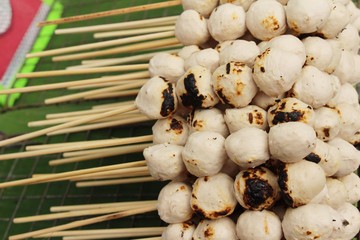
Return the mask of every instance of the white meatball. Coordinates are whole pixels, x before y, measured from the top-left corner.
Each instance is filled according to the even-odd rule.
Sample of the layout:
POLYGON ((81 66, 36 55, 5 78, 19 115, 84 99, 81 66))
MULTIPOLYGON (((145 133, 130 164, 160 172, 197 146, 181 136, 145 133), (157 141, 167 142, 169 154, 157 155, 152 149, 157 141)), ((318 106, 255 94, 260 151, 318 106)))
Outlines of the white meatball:
POLYGON ((343 219, 342 223, 343 227, 340 231, 336 232, 336 235, 333 234, 331 239, 343 239, 350 240, 354 238, 358 233, 360 230, 360 214, 358 209, 353 205, 349 203, 345 203, 336 210, 339 212, 343 219))
POLYGON ((336 179, 332 178, 327 178, 326 183, 326 184, 328 191, 328 195, 323 199, 322 203, 330 206, 335 209, 336 209, 346 202, 347 198, 347 191, 344 184, 340 181, 336 179))
POLYGON ((202 220, 197 227, 194 233, 192 240, 225 240, 223 239, 230 240, 238 240, 238 239, 236 235, 235 224, 231 219, 227 218, 220 218, 222 219, 212 220, 202 220))
POLYGON ((195 225, 191 223, 178 223, 176 224, 171 224, 166 227, 162 234, 161 240, 175 240, 173 239, 182 240, 192 240, 192 237, 195 230, 195 225))
POLYGON ((251 211, 247 210, 239 216, 236 226, 237 234, 240 240, 257 240, 261 239, 272 240, 282 240, 282 233, 281 222, 278 216, 274 213, 270 211, 265 210, 259 211, 251 211))
POLYGON ((326 182, 326 178, 324 172, 320 166, 312 162, 303 160, 295 163, 282 164, 279 170, 279 178, 278 182, 284 197, 284 201, 291 207, 296 207, 307 204, 316 196, 322 191, 325 186, 326 182))
POLYGON ((290 52, 294 54, 298 57, 301 62, 305 63, 306 58, 306 54, 305 47, 301 40, 298 38, 292 35, 287 34, 285 35, 277 36, 269 41, 267 47, 274 48, 276 48, 283 51, 290 52))
POLYGON ((212 82, 213 88, 215 92, 222 102, 228 104, 233 107, 244 107, 248 105, 256 94, 257 92, 257 88, 252 78, 252 73, 250 68, 243 63, 237 62, 230 62, 217 68, 213 74, 212 78, 212 82))
POLYGON ((352 145, 344 140, 340 138, 336 138, 328 142, 330 145, 335 147, 340 151, 341 159, 340 157, 339 169, 334 176, 341 177, 345 176, 357 170, 360 164, 360 152, 352 145))
POLYGON ((243 36, 246 30, 245 19, 245 11, 241 6, 237 6, 232 4, 223 4, 214 9, 209 19, 208 24, 209 31, 211 35, 216 41, 221 42, 229 40, 234 40, 243 36))
POLYGON ((341 31, 336 37, 337 40, 341 42, 340 43, 343 49, 348 51, 354 54, 358 54, 360 42, 360 38, 358 29, 356 28, 351 24, 349 24, 343 29, 341 31))
POLYGON ((236 198, 240 205, 246 209, 253 210, 259 210, 268 209, 273 206, 280 196, 280 190, 277 181, 277 177, 269 170, 263 167, 254 168, 241 171, 236 177, 234 184, 235 194, 236 198))
POLYGON ((298 34, 315 32, 323 26, 324 26, 331 12, 331 6, 328 0, 315 0, 317 1, 309 0, 300 0, 302 1, 294 0, 289 0, 287 4, 286 11, 287 20, 288 26, 298 34))
POLYGON ((176 55, 167 53, 159 53, 157 54, 149 60, 149 71, 151 76, 159 76, 163 77, 171 82, 176 83, 179 78, 185 73, 184 64, 184 60, 180 57, 176 55))
POLYGON ((225 118, 226 123, 231 133, 233 133, 243 128, 248 127, 253 127, 258 128, 263 130, 267 130, 268 126, 267 121, 267 112, 261 108, 255 105, 249 105, 249 106, 242 108, 226 109, 224 118, 225 118))
POLYGON ((278 99, 279 101, 279 98, 273 97, 271 97, 267 95, 263 92, 262 91, 258 91, 258 92, 254 98, 253 97, 252 104, 253 104, 265 110, 268 110, 269 107, 275 104, 278 99))
POLYGON ((204 108, 209 108, 215 106, 219 101, 211 85, 211 72, 207 68, 200 66, 196 66, 187 70, 185 74, 179 80, 176 86, 176 92, 179 99, 185 107, 204 108))
POLYGON ((284 234, 285 239, 290 240, 305 240, 322 239, 324 240, 329 238, 333 230, 333 224, 332 220, 331 207, 326 205, 320 204, 309 204, 294 209, 288 208, 282 222, 282 227, 284 234))
POLYGON ((229 131, 227 125, 226 125, 223 113, 218 109, 214 108, 210 109, 200 109, 196 110, 191 114, 190 115, 188 121, 189 121, 190 131, 192 133, 196 131, 210 131, 220 133, 223 137, 227 137, 229 135, 229 131))
POLYGON ((248 29, 255 38, 262 40, 267 40, 285 33, 286 29, 286 21, 285 10, 282 4, 281 4, 275 0, 258 0, 252 4, 246 14, 246 25, 248 29))
POLYGON ((327 144, 329 148, 329 157, 326 162, 322 162, 322 160, 319 164, 319 166, 321 166, 327 176, 333 176, 340 168, 341 154, 339 150, 335 147, 330 145, 327 142, 327 144))
POLYGON ((336 109, 334 109, 326 107, 323 107, 316 109, 315 112, 316 117, 313 126, 316 132, 318 138, 324 141, 328 141, 336 137, 338 134, 340 130, 340 117, 336 109))
POLYGON ((153 138, 153 143, 158 144, 162 143, 166 143, 178 145, 185 145, 187 138, 189 134, 189 127, 187 126, 187 122, 182 117, 178 116, 171 116, 165 119, 163 119, 157 120, 155 124, 154 124, 152 128, 153 138))
POLYGON ((333 49, 330 43, 327 41, 319 37, 308 37, 302 40, 304 44, 306 52, 306 64, 309 65, 313 66, 322 71, 325 71, 329 66, 332 60, 333 54, 333 49))
POLYGON ((182 44, 187 45, 201 45, 209 40, 210 36, 207 26, 207 21, 204 17, 194 10, 186 10, 179 16, 176 22, 175 29, 175 36, 182 44))
POLYGON ((358 84, 360 81, 360 56, 356 54, 353 55, 354 60, 354 64, 355 68, 354 71, 353 78, 349 80, 349 83, 354 84, 358 84))
POLYGON ((312 125, 315 119, 315 113, 312 107, 301 101, 295 98, 284 98, 279 101, 277 101, 275 105, 269 108, 268 113, 268 122, 270 127, 281 123, 288 122, 302 122, 307 124, 312 125))
POLYGON ((335 96, 340 85, 336 78, 324 72, 323 72, 312 66, 305 66, 301 72, 300 76, 297 78, 296 82, 293 87, 292 91, 292 95, 302 101, 310 105, 315 108, 323 107, 326 104, 335 96))
POLYGON ((230 3, 236 5, 241 6, 243 7, 245 11, 247 11, 253 2, 257 0, 220 0, 220 4, 230 3))
POLYGON ((329 101, 327 105, 331 107, 335 107, 340 104, 343 103, 349 104, 356 108, 358 107, 359 103, 359 96, 354 86, 349 83, 342 84, 338 92, 334 98, 329 101))
POLYGON ((144 84, 141 88, 135 100, 135 104, 139 110, 141 112, 150 118, 155 119, 161 119, 165 118, 169 116, 175 112, 177 107, 177 97, 175 94, 175 84, 171 83, 160 77, 153 77, 144 84))
POLYGON ((333 71, 333 75, 337 76, 343 85, 345 83, 354 81, 355 73, 354 68, 355 70, 355 61, 354 54, 346 50, 342 50, 344 51, 341 51, 341 56, 337 66, 336 67, 334 73, 333 71))
POLYGON ((326 41, 331 45, 333 54, 329 65, 324 71, 330 74, 332 74, 336 69, 337 68, 341 58, 342 52, 341 47, 339 41, 338 41, 334 39, 327 39, 326 41))
POLYGON ((228 46, 234 43, 236 41, 234 40, 228 40, 230 41, 225 41, 217 44, 215 48, 215 50, 216 50, 220 53, 228 46))
POLYGON ((186 59, 185 64, 185 69, 187 70, 192 67, 199 65, 207 68, 208 69, 212 72, 219 66, 219 53, 215 50, 210 48, 206 48, 208 49, 201 50, 194 53, 188 58, 186 59))
POLYGON ((254 64, 253 75, 254 80, 257 86, 267 95, 271 97, 277 97, 291 89, 297 78, 301 73, 301 69, 305 61, 305 59, 302 61, 296 54, 276 48, 267 48, 262 54, 257 57, 254 64))
POLYGON ((187 221, 193 217, 193 211, 190 204, 191 195, 192 191, 191 187, 184 183, 180 182, 171 182, 162 188, 159 194, 157 207, 158 209, 158 213, 160 217, 164 222, 171 223, 181 223, 187 221))
POLYGON ((210 176, 217 174, 221 169, 226 161, 227 157, 225 150, 225 139, 220 133, 205 131, 200 132, 195 132, 190 135, 184 148, 182 155, 185 165, 189 172, 197 177, 210 176))
POLYGON ((181 58, 185 60, 191 56, 192 54, 201 50, 197 45, 188 45, 190 46, 185 46, 178 52, 178 56, 182 57, 181 58))
POLYGON ((289 122, 276 125, 270 128, 269 135, 269 147, 272 158, 273 157, 287 163, 297 162, 301 160, 309 154, 315 149, 316 145, 316 134, 312 127, 304 123, 298 122, 289 122))
POLYGON ((255 167, 260 165, 266 162, 270 157, 269 153, 268 140, 268 134, 264 131, 260 129, 256 128, 249 127, 245 127, 233 133, 226 139, 225 144, 226 151, 230 159, 241 167, 246 168, 255 167))
POLYGON ((336 108, 338 110, 340 117, 340 129, 339 134, 338 136, 347 141, 350 141, 354 135, 360 128, 360 110, 359 110, 351 105, 344 103, 337 105, 336 108))
POLYGON ((186 174, 187 172, 184 164, 182 160, 182 152, 183 148, 182 146, 167 144, 158 144, 144 149, 143 153, 151 176, 155 178, 160 181, 173 180, 182 180, 186 178, 186 174))
POLYGON ((227 175, 223 173, 219 173, 215 175, 210 177, 205 176, 197 179, 193 185, 192 197, 190 202, 191 206, 195 213, 203 217, 210 219, 217 219, 225 217, 232 214, 237 204, 233 189, 233 180, 227 175))
POLYGON ((227 46, 223 48, 220 52, 220 63, 221 65, 226 64, 232 61, 237 62, 241 62, 246 63, 249 67, 253 66, 256 57, 260 54, 260 50, 256 43, 252 41, 240 40, 235 40, 227 46))
POLYGON ((319 33, 326 38, 330 39, 336 37, 349 22, 350 20, 349 13, 346 7, 341 3, 334 1, 329 1, 329 2, 331 6, 331 10, 330 15, 323 26, 317 31, 319 33))
POLYGON ((216 6, 218 5, 218 1, 220 0, 209 0, 203 1, 205 0, 182 0, 182 5, 185 11, 186 10, 193 9, 202 15, 206 17, 208 17, 216 6))
POLYGON ((338 179, 344 184, 344 185, 347 191, 347 197, 346 201, 352 204, 356 204, 360 199, 360 179, 358 175, 354 173, 351 173, 351 174, 344 176, 338 179))

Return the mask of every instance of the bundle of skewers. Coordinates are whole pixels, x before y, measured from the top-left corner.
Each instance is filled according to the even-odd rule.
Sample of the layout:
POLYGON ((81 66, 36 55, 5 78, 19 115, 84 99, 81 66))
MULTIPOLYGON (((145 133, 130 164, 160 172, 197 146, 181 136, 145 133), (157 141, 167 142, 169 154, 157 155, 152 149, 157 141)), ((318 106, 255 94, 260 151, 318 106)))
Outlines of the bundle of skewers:
MULTIPOLYGON (((94 37, 123 37, 119 39, 29 54, 29 57, 54 56, 53 61, 84 60, 82 64, 65 70, 19 74, 26 78, 114 72, 127 72, 119 75, 0 91, 0 94, 39 91, 63 88, 83 90, 77 93, 45 100, 46 105, 76 100, 134 96, 130 101, 95 106, 87 110, 46 115, 46 120, 30 122, 28 126, 51 126, 37 131, 1 141, 0 147, 44 135, 53 135, 153 121, 152 135, 123 138, 29 146, 23 152, 1 155, 0 160, 4 160, 62 153, 64 158, 49 161, 52 166, 138 152, 143 152, 144 159, 125 163, 53 174, 34 175, 32 178, 2 183, 0 188, 57 181, 76 181, 78 187, 100 186, 158 181, 171 181, 160 190, 157 200, 52 207, 51 214, 18 218, 13 222, 22 223, 72 217, 101 215, 49 228, 9 237, 14 240, 35 237, 51 237, 60 236, 66 239, 95 239, 148 237, 152 239, 175 240, 225 239, 256 240, 261 239, 282 240, 313 239, 352 240, 360 231, 360 213, 354 205, 360 200, 360 179, 356 172, 360 164, 360 116, 359 97, 354 85, 360 82, 360 62, 359 49, 360 11, 353 2, 346 0, 258 0, 220 1, 182 0, 184 11, 178 16, 80 28, 58 30, 57 34, 115 30, 110 32, 98 33, 94 37), (128 229, 70 230, 74 228, 157 210, 160 220, 170 224, 166 227, 128 229), (114 59, 83 60, 89 58, 149 49, 149 53, 114 59), (111 49, 92 51, 93 48, 117 46, 111 49), (92 50, 84 53, 73 52, 92 50)), ((181 1, 169 1, 144 6, 57 20, 56 24, 107 15, 175 5, 181 1)))

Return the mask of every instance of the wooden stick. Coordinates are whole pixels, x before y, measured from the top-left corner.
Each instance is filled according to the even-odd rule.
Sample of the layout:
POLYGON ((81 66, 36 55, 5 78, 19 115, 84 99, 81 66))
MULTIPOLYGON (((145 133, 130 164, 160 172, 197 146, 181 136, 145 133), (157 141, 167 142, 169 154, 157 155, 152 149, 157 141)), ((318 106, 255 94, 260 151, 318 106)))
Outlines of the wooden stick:
POLYGON ((12 221, 17 224, 20 223, 34 222, 50 220, 67 218, 71 217, 75 217, 86 216, 104 214, 117 212, 122 211, 139 208, 139 207, 152 206, 156 206, 156 203, 144 203, 143 205, 125 206, 127 207, 119 206, 114 206, 106 208, 95 209, 91 209, 75 211, 68 212, 54 213, 41 215, 26 217, 24 217, 16 218, 12 221))
POLYGON ((144 41, 148 40, 159 39, 169 37, 171 37, 175 35, 174 31, 173 30, 171 31, 142 35, 112 40, 93 43, 85 44, 74 46, 55 49, 42 51, 41 52, 31 53, 26 55, 27 58, 40 57, 60 55, 62 54, 82 51, 87 50, 92 50, 97 48, 101 48, 120 45, 144 41))
POLYGON ((118 147, 117 149, 108 150, 107 152, 100 152, 96 154, 86 155, 85 156, 71 157, 63 159, 58 159, 49 161, 49 165, 51 166, 55 166, 70 163, 84 161, 91 160, 99 158, 103 158, 107 157, 120 155, 124 154, 140 152, 144 150, 147 147, 151 146, 153 144, 137 144, 139 145, 134 145, 118 147))
POLYGON ((136 96, 140 90, 141 89, 132 89, 134 90, 130 90, 120 91, 112 92, 104 94, 99 94, 91 96, 86 97, 83 99, 88 100, 104 99, 108 98, 123 97, 136 96))
POLYGON ((119 202, 107 203, 87 204, 76 205, 60 206, 54 206, 50 208, 50 211, 53 212, 59 212, 74 211, 81 210, 92 209, 105 208, 115 206, 123 206, 123 207, 135 205, 142 205, 144 202, 149 203, 155 203, 158 201, 156 200, 148 200, 144 201, 139 201, 119 202))
POLYGON ((20 88, 16 88, 0 90, 0 95, 18 93, 34 92, 39 91, 44 91, 57 89, 66 88, 73 86, 77 86, 98 83, 113 82, 117 81, 133 79, 140 78, 145 78, 150 77, 150 75, 148 71, 142 71, 138 72, 130 73, 116 76, 103 77, 90 79, 81 80, 66 82, 61 83, 47 84, 36 86, 32 86, 20 88))
MULTIPOLYGON (((119 107, 118 109, 98 114, 94 116, 86 117, 85 118, 72 121, 58 125, 47 128, 26 134, 25 134, 15 137, 1 141, 0 142, 0 147, 5 146, 26 140, 44 135, 60 130, 80 125, 88 122, 107 117, 131 111, 137 109, 136 106, 128 106, 124 107, 119 107)), ((0 160, 5 156, 7 155, 0 155, 0 160)))
POLYGON ((100 171, 112 170, 115 169, 132 167, 137 166, 142 166, 146 163, 144 159, 143 161, 139 161, 126 163, 116 164, 115 165, 99 167, 87 169, 71 171, 62 173, 58 173, 50 176, 45 176, 41 177, 24 179, 20 180, 12 181, 10 182, 0 183, 0 188, 12 187, 14 186, 27 185, 46 182, 64 178, 69 177, 71 177, 83 174, 92 173, 100 171))
POLYGON ((148 80, 144 80, 140 81, 135 81, 127 84, 123 84, 116 86, 107 87, 99 89, 92 90, 78 93, 66 95, 65 96, 50 98, 45 100, 45 104, 52 104, 59 103, 76 100, 77 99, 81 99, 85 97, 91 96, 104 93, 116 91, 127 90, 135 88, 138 88, 144 85, 148 80))
POLYGON ((143 78, 145 79, 137 79, 129 80, 125 80, 118 82, 114 82, 102 83, 92 84, 80 86, 76 86, 67 88, 69 90, 87 89, 103 87, 114 86, 119 85, 126 84, 139 81, 144 81, 149 79, 147 78, 143 78))
POLYGON ((62 134, 72 133, 77 132, 98 129, 111 127, 118 126, 116 127, 132 124, 143 122, 152 121, 152 119, 151 119, 146 116, 142 115, 143 116, 138 116, 121 120, 112 121, 101 123, 90 124, 76 127, 71 127, 62 129, 58 131, 54 131, 46 135, 51 136, 62 134))
POLYGON ((156 206, 145 206, 147 207, 136 208, 138 209, 133 209, 125 211, 122 211, 115 213, 87 219, 75 221, 70 223, 57 226, 35 231, 30 232, 22 234, 16 235, 10 237, 9 240, 17 240, 24 239, 49 233, 54 232, 80 227, 92 224, 121 218, 125 217, 154 211, 157 209, 156 206))
POLYGON ((158 237, 144 238, 139 239, 141 238, 137 239, 131 239, 134 240, 162 240, 162 237, 160 236, 158 237))
POLYGON ((130 45, 113 48, 104 50, 85 52, 87 53, 72 54, 61 56, 54 57, 52 60, 56 62, 61 61, 77 60, 82 59, 90 58, 94 57, 110 55, 128 52, 133 52, 143 50, 149 50, 153 48, 164 46, 169 46, 174 45, 179 43, 179 41, 175 38, 170 38, 168 39, 164 39, 155 41, 139 43, 130 45))
POLYGON ((173 23, 172 25, 166 26, 151 27, 134 29, 126 30, 115 31, 105 32, 95 33, 94 36, 95 39, 103 38, 116 37, 121 37, 126 36, 143 34, 148 33, 155 33, 160 32, 171 31, 175 30, 175 27, 173 23))
MULTIPOLYGON (((63 240, 86 240, 105 239, 116 239, 128 237, 140 237, 157 236, 161 234, 163 232, 146 233, 148 234, 141 232, 131 232, 133 233, 122 234, 124 233, 118 234, 106 234, 83 236, 69 236, 63 237, 63 240)), ((155 238, 157 239, 159 239, 160 238, 155 238)), ((153 239, 155 239, 154 238, 150 238, 153 239)))
POLYGON ((81 176, 72 178, 68 180, 74 182, 83 181, 95 180, 106 179, 121 179, 137 177, 150 177, 149 171, 147 170, 135 172, 125 173, 127 174, 121 174, 121 176, 120 177, 114 169, 114 173, 112 174, 106 174, 102 175, 100 174, 94 177, 83 177, 81 176))
POLYGON ((17 78, 35 78, 42 77, 63 76, 76 75, 87 74, 100 73, 119 72, 124 71, 139 70, 143 70, 148 68, 148 64, 133 64, 131 65, 126 65, 116 66, 106 67, 94 68, 84 69, 66 70, 62 70, 44 71, 28 73, 21 73, 16 75, 17 78))
POLYGON ((105 171, 94 173, 86 174, 73 177, 69 180, 75 181, 82 180, 86 180, 86 178, 91 179, 97 179, 97 177, 101 178, 108 175, 113 177, 114 175, 118 177, 115 178, 120 178, 138 176, 141 174, 140 176, 149 176, 149 171, 147 166, 143 166, 141 167, 134 167, 130 168, 120 169, 105 171))
POLYGON ((90 26, 72 28, 58 29, 55 32, 55 34, 72 34, 89 32, 108 31, 126 29, 149 26, 165 25, 167 24, 174 23, 178 17, 179 16, 167 16, 169 17, 164 17, 154 18, 142 20, 138 20, 126 22, 115 23, 90 26))
POLYGON ((165 8, 173 6, 176 6, 181 4, 181 0, 176 0, 172 1, 169 1, 150 4, 130 7, 106 11, 102 12, 98 12, 89 14, 75 16, 53 20, 45 21, 38 23, 38 26, 42 27, 43 26, 55 24, 61 24, 73 22, 82 21, 99 18, 107 17, 117 15, 142 11, 145 11, 153 9, 165 8))
MULTIPOLYGON (((87 141, 87 143, 81 144, 72 144, 60 147, 38 150, 27 152, 23 152, 6 154, 0 155, 0 160, 6 160, 16 158, 25 158, 37 156, 46 155, 64 152, 91 149, 109 147, 114 146, 118 146, 135 143, 146 142, 152 141, 152 135, 144 135, 146 136, 132 137, 115 139, 103 140, 101 142, 97 140, 93 141, 87 141)), ((79 120, 74 120, 77 121, 79 120)))
POLYGON ((179 51, 177 50, 172 50, 168 51, 154 52, 150 53, 142 54, 126 57, 108 59, 100 60, 95 61, 88 64, 75 66, 68 67, 67 69, 81 69, 97 67, 101 67, 114 65, 119 64, 129 63, 137 61, 142 61, 142 60, 146 61, 150 60, 153 56, 159 53, 175 53, 179 51))
POLYGON ((142 233, 147 235, 148 234, 161 234, 165 228, 166 227, 138 227, 134 228, 129 228, 107 229, 85 230, 64 231, 47 234, 42 235, 37 237, 38 238, 56 237, 71 236, 86 236, 91 237, 91 235, 106 234, 124 234, 123 238, 124 237, 132 237, 131 233, 142 233))
MULTIPOLYGON (((65 117, 79 116, 90 115, 88 114, 98 113, 110 110, 112 110, 120 106, 127 106, 135 104, 133 100, 129 100, 131 101, 127 101, 109 104, 96 105, 91 108, 92 109, 86 110, 74 111, 68 112, 56 113, 52 114, 48 114, 46 115, 46 119, 64 118, 65 117)), ((137 111, 139 110, 135 110, 133 111, 137 111)))
MULTIPOLYGON (((44 126, 55 125, 61 123, 63 123, 82 118, 81 116, 74 116, 76 117, 60 118, 56 119, 44 120, 30 122, 28 123, 28 127, 37 127, 44 126)), ((125 113, 127 114, 123 114, 117 115, 110 117, 97 120, 90 122, 91 123, 107 122, 111 121, 127 119, 127 118, 131 118, 141 116, 143 115, 139 113, 125 113)), ((88 115, 86 116, 90 116, 92 115, 88 115)))
POLYGON ((147 182, 151 182, 158 181, 158 180, 152 177, 139 177, 137 178, 130 178, 124 179, 108 180, 94 181, 78 182, 77 181, 76 186, 80 188, 82 187, 86 187, 105 186, 115 185, 126 184, 147 182))

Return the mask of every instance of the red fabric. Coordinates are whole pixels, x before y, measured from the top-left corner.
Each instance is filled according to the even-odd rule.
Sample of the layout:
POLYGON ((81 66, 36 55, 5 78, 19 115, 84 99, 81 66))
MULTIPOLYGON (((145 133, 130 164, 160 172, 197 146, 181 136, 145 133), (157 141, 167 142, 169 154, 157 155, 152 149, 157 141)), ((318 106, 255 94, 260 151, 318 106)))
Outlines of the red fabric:
POLYGON ((0 35, 0 80, 5 72, 22 39, 37 13, 41 5, 41 0, 11 0, 12 14, 12 20, 10 28, 4 34, 0 35))

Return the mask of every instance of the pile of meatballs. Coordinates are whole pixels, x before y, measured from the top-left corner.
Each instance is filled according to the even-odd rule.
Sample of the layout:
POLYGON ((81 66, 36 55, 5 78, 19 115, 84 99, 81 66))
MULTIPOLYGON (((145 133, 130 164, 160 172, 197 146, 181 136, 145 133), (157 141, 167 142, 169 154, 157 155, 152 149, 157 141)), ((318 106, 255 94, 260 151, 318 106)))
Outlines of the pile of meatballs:
POLYGON ((184 11, 177 19, 175 35, 184 46, 177 54, 159 53, 150 60, 149 71, 152 77, 141 89, 135 101, 139 110, 156 121, 153 127, 154 145, 145 149, 143 153, 152 176, 161 181, 171 180, 161 191, 158 198, 158 213, 161 219, 169 224, 161 238, 165 240, 203 240, 207 239, 228 240, 305 240, 309 239, 350 240, 360 231, 360 213, 354 205, 360 200, 360 179, 355 173, 360 165, 360 114, 359 97, 354 85, 360 81, 360 62, 359 49, 360 11, 350 0, 219 0, 182 0, 184 11))

